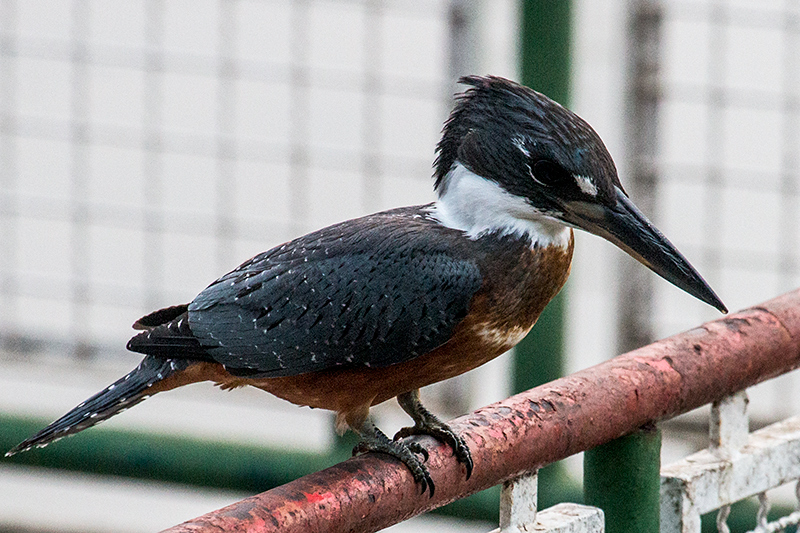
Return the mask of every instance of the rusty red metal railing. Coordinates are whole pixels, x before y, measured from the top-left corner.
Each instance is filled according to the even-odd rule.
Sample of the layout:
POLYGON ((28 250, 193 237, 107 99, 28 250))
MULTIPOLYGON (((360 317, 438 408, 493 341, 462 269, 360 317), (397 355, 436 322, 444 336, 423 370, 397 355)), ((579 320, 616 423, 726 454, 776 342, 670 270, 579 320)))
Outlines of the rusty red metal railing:
POLYGON ((680 414, 796 368, 800 366, 800 291, 794 291, 754 307, 617 357, 606 362, 501 401, 454 420, 451 424, 464 437, 473 453, 474 472, 469 481, 449 448, 428 437, 419 438, 429 451, 428 466, 437 488, 434 499, 422 494, 407 469, 396 460, 375 453, 360 456, 166 530, 171 533, 230 532, 319 532, 344 531, 373 532, 492 486, 539 467, 618 438, 646 424, 680 414))

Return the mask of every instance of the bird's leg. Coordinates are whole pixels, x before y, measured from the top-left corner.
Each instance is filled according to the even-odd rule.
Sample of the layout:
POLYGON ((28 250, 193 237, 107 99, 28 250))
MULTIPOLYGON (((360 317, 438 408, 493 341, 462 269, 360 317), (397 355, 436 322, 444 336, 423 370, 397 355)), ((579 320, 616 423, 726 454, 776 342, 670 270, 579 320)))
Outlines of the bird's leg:
POLYGON ((427 469, 414 453, 419 453, 427 459, 427 451, 416 443, 409 445, 399 441, 393 441, 377 428, 371 418, 366 418, 361 427, 355 430, 360 437, 360 441, 353 450, 353 455, 372 451, 388 454, 400 460, 411 472, 416 482, 422 486, 422 494, 428 489, 432 498, 435 488, 434 483, 427 469))
POLYGON ((397 398, 399 404, 405 412, 409 414, 415 422, 415 426, 402 428, 394 437, 395 441, 401 438, 413 435, 424 434, 430 435, 447 444, 453 449, 455 458, 466 467, 466 479, 470 478, 473 468, 473 463, 470 451, 464 440, 455 431, 425 408, 422 404, 419 397, 419 388, 415 390, 400 394, 397 398))

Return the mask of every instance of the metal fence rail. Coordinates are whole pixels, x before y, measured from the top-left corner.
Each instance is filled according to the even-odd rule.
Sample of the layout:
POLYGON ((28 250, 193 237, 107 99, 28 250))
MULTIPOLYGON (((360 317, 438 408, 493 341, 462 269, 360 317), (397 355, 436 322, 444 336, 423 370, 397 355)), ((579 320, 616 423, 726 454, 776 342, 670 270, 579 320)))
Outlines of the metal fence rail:
POLYGON ((701 515, 717 510, 717 529, 722 533, 730 533, 727 521, 732 504, 753 496, 759 496, 756 533, 784 531, 788 526, 800 524, 800 512, 796 511, 773 522, 768 521, 769 502, 766 491, 800 479, 800 416, 791 417, 752 433, 748 432, 747 393, 742 391, 713 404, 710 429, 711 442, 709 447, 663 468, 661 472, 661 532, 666 533, 701 533, 701 515))
POLYGON ((501 401, 453 421, 453 427, 462 434, 472 450, 475 464, 474 474, 468 481, 447 447, 425 437, 430 456, 428 464, 437 487, 435 498, 422 497, 408 470, 399 463, 375 454, 360 456, 167 530, 171 533, 234 531, 285 532, 334 531, 375 531, 476 492, 528 473, 539 467, 608 442, 655 421, 666 419, 718 400, 800 366, 800 291, 795 291, 754 307, 620 356, 606 362, 501 401))

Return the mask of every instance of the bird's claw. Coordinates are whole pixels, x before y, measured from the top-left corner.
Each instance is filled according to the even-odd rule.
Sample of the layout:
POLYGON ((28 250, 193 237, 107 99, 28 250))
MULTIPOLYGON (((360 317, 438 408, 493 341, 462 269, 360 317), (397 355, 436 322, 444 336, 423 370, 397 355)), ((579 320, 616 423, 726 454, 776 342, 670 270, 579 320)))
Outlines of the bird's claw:
POLYGON ((424 459, 423 458, 423 462, 427 462, 429 458, 429 452, 422 445, 417 442, 411 442, 406 444, 410 451, 416 454, 422 455, 424 459))
POLYGON ((423 466, 421 466, 421 473, 419 474, 412 472, 414 476, 415 481, 420 484, 421 488, 421 494, 424 494, 429 488, 429 493, 431 498, 433 498, 435 490, 435 486, 433 481, 427 469, 423 466))
MULTIPOLYGON (((450 446, 458 462, 465 465, 466 471, 466 479, 470 479, 473 469, 473 462, 469 448, 463 438, 445 424, 441 423, 440 425, 432 425, 424 426, 416 425, 402 428, 395 434, 394 439, 396 441, 403 438, 416 435, 429 435, 441 441, 450 446)), ((428 456, 427 451, 425 450, 423 454, 427 462, 428 456)), ((421 448, 417 443, 409 443, 409 446, 417 445, 421 448)))
POLYGON ((387 438, 387 442, 379 442, 379 443, 360 441, 353 449, 353 455, 369 452, 376 452, 388 454, 400 460, 410 471, 414 479, 421 487, 421 494, 429 491, 430 497, 434 497, 435 486, 428 470, 415 454, 420 454, 427 462, 429 455, 427 450, 418 443, 413 442, 407 444, 402 442, 390 441, 387 438))
POLYGON ((396 441, 404 438, 416 435, 426 434, 420 426, 415 425, 415 426, 405 427, 401 428, 394 436, 392 439, 396 441))

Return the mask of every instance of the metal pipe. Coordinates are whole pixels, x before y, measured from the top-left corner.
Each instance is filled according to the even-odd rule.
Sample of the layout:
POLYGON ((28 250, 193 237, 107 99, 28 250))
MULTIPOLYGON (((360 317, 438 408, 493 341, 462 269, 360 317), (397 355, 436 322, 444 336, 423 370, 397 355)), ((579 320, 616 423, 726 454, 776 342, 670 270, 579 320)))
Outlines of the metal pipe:
POLYGON ((602 444, 629 433, 645 425, 680 414, 786 372, 800 366, 800 291, 794 291, 755 307, 655 343, 475 411, 452 422, 472 450, 475 467, 472 477, 466 481, 463 467, 454 460, 450 448, 426 436, 419 439, 429 451, 428 465, 437 488, 434 499, 421 494, 408 469, 395 460, 376 453, 360 456, 169 529, 168 533, 209 532, 266 532, 375 531, 502 482, 530 470, 602 444))

